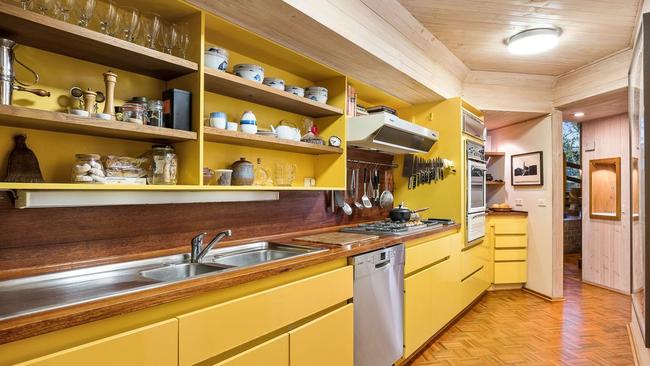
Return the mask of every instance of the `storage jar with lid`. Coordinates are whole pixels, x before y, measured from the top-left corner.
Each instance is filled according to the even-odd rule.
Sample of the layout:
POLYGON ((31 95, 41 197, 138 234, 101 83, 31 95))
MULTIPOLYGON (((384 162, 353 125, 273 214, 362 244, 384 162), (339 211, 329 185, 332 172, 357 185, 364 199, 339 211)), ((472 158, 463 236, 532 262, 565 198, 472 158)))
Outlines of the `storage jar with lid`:
POLYGON ((72 169, 72 183, 106 183, 106 175, 101 160, 101 156, 98 154, 75 154, 75 163, 72 169))
POLYGON ((177 184, 177 158, 173 148, 168 145, 154 145, 152 149, 152 161, 151 184, 158 185, 173 185, 177 184))
POLYGON ((254 164, 242 157, 240 160, 232 164, 232 179, 231 181, 232 185, 242 186, 245 185, 252 185, 254 181, 254 164))
POLYGON ((148 124, 152 126, 160 127, 164 127, 163 112, 163 102, 160 100, 150 100, 148 103, 147 113, 148 119, 148 124))
POLYGON ((122 122, 128 122, 135 123, 140 125, 145 124, 146 118, 146 106, 140 103, 128 102, 122 106, 122 122))

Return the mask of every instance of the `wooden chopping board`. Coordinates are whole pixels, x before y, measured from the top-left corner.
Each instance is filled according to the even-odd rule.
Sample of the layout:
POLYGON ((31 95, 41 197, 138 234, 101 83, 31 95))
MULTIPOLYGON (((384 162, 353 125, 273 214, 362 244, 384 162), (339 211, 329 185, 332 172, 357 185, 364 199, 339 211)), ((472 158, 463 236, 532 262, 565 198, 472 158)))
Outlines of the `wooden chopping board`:
POLYGON ((296 240, 319 243, 331 244, 340 245, 348 245, 362 242, 372 240, 378 239, 380 237, 376 235, 370 235, 354 233, 336 232, 332 232, 330 233, 325 233, 306 236, 295 238, 293 239, 296 240))

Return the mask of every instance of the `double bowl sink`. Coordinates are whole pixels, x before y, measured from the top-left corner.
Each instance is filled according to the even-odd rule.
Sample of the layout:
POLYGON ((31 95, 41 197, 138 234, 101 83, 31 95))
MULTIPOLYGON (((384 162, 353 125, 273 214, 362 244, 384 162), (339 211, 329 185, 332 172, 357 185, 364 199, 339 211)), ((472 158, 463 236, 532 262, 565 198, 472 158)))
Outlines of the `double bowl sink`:
POLYGON ((15 279, 0 282, 0 321, 43 311, 135 292, 162 286, 167 284, 282 260, 320 253, 329 249, 270 242, 257 242, 236 246, 213 249, 198 263, 191 263, 189 254, 174 255, 143 260, 91 267, 81 269, 15 279))

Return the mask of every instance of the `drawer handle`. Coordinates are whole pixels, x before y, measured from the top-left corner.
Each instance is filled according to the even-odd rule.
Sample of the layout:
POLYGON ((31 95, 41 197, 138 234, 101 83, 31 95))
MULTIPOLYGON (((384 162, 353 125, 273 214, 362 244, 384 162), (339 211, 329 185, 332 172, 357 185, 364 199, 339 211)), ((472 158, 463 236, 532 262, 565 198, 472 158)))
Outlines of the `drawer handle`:
POLYGON ((475 274, 480 271, 485 267, 483 266, 480 267, 461 280, 461 282, 463 282, 474 275, 475 274))

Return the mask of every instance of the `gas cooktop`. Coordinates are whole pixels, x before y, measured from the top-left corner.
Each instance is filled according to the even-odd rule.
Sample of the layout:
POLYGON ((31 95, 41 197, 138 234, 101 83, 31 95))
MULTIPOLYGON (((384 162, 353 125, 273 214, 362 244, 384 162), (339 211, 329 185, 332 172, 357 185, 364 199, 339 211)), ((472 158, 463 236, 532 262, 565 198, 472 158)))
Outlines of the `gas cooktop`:
POLYGON ((448 220, 441 220, 429 219, 427 220, 403 222, 395 222, 388 220, 361 224, 357 226, 342 229, 341 231, 345 232, 362 233, 378 235, 390 235, 397 236, 410 234, 441 227, 447 224, 454 223, 448 220))

